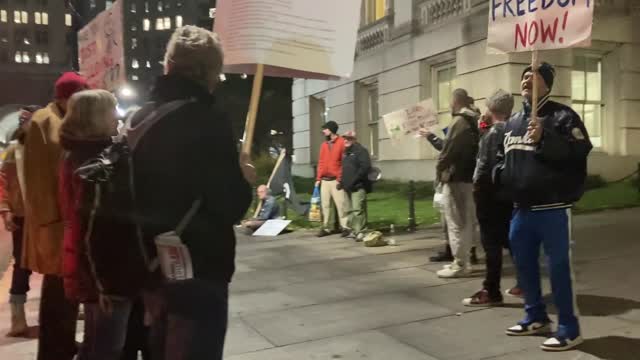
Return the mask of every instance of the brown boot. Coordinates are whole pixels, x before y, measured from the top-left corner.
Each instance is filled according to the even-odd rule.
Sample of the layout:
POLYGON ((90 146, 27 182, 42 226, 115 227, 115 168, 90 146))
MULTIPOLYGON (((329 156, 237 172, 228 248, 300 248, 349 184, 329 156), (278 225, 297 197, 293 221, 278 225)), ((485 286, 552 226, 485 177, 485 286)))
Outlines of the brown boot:
POLYGON ((10 303, 11 315, 11 327, 9 332, 7 333, 6 337, 27 337, 29 329, 26 320, 26 316, 25 311, 24 304, 20 303, 10 303))

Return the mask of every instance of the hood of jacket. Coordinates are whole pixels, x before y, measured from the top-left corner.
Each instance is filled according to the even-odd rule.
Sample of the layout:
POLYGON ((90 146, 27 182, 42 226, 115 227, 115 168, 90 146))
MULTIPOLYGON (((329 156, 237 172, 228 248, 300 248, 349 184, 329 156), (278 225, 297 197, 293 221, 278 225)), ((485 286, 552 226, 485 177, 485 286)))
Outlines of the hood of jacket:
POLYGON ((64 150, 74 154, 87 155, 91 156, 100 152, 113 142, 111 137, 81 137, 63 129, 60 133, 60 144, 64 150))
POLYGON ((453 112, 452 116, 462 116, 469 119, 473 120, 477 122, 479 120, 481 113, 479 109, 473 105, 469 105, 471 106, 463 107, 460 111, 456 112, 453 112))

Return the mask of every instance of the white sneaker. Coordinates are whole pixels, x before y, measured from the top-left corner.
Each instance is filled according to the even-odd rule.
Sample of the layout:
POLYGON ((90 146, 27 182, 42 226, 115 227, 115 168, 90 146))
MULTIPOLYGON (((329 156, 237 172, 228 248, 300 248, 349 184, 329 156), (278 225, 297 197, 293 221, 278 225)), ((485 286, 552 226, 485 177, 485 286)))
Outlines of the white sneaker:
POLYGON ((579 345, 585 340, 580 336, 575 337, 577 338, 571 339, 563 337, 552 337, 548 339, 541 345, 541 349, 547 351, 559 352, 560 351, 566 351, 574 348, 579 345))
POLYGON ((473 273, 469 265, 461 266, 455 262, 445 267, 436 273, 438 277, 443 278, 454 278, 467 276, 473 273))

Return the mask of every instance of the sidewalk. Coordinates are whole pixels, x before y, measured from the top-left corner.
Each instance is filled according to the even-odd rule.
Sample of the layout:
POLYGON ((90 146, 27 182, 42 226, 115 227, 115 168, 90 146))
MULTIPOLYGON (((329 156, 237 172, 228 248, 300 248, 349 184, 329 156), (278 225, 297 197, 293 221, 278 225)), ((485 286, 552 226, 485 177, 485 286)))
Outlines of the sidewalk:
MULTIPOLYGON (((505 307, 489 309, 464 308, 459 301, 477 290, 481 284, 482 266, 477 266, 476 278, 449 280, 438 279, 435 274, 440 266, 428 263, 428 255, 441 246, 441 234, 434 229, 397 237, 397 247, 367 248, 335 236, 318 239, 308 233, 298 232, 275 238, 238 238, 237 272, 232 285, 230 311, 231 318, 226 350, 227 360, 352 360, 537 359, 589 359, 640 360, 640 291, 637 261, 640 257, 639 226, 640 208, 580 216, 575 219, 575 257, 578 297, 585 343, 576 351, 558 354, 545 354, 537 349, 543 338, 507 338, 503 331, 522 317, 521 304, 511 298, 505 307)), ((0 360, 34 360, 36 341, 17 342, 0 337, 0 360)), ((0 334, 8 324, 8 307, 4 304, 8 272, 0 281, 0 334)), ((514 284, 510 261, 507 268, 503 288, 514 284)), ((32 318, 37 315, 37 299, 35 291, 28 309, 32 318)))

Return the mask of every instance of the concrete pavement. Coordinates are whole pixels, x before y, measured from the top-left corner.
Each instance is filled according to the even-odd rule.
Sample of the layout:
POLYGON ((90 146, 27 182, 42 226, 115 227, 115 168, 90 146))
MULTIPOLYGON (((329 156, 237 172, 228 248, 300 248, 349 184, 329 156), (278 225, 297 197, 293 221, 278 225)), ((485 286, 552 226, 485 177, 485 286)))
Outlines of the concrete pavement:
MULTIPOLYGON (((518 300, 509 299, 505 307, 488 309, 466 308, 459 301, 477 290, 481 284, 482 266, 477 266, 476 277, 451 280, 440 280, 434 273, 441 267, 428 263, 428 256, 441 245, 441 234, 436 230, 425 230, 414 234, 397 236, 398 247, 367 248, 335 236, 319 239, 308 233, 298 232, 275 238, 238 238, 237 273, 231 288, 230 323, 226 349, 226 360, 350 360, 541 359, 576 360, 581 359, 640 360, 640 283, 636 264, 640 256, 639 228, 640 208, 580 216, 575 218, 575 257, 578 297, 585 342, 578 350, 560 354, 546 354, 537 349, 543 337, 509 338, 504 335, 504 329, 520 319, 523 311, 518 300)), ((1 338, 0 343, 0 360, 34 360, 36 341, 17 341, 1 338)), ((8 326, 8 310, 5 297, 9 273, 5 273, 0 283, 0 333, 8 326)), ((37 313, 37 293, 33 292, 28 308, 33 323, 37 313)), ((514 285, 513 270, 508 260, 503 287, 514 285)))

